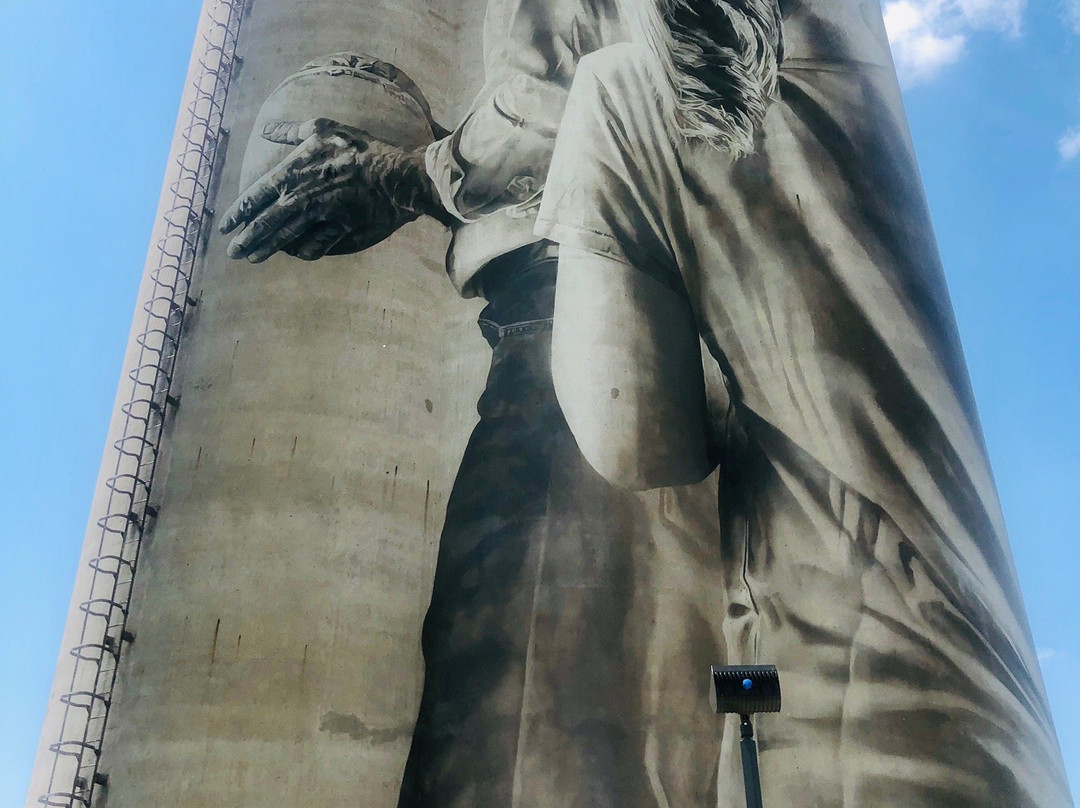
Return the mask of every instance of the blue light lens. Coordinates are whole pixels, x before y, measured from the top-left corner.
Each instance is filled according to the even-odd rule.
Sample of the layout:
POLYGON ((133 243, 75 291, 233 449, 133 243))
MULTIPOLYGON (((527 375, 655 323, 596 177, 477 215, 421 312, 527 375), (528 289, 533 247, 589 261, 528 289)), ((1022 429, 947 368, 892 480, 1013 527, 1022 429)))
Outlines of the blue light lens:
POLYGON ((751 690, 753 686, 753 683, 751 679, 747 678, 742 681, 742 685, 745 690, 751 690))

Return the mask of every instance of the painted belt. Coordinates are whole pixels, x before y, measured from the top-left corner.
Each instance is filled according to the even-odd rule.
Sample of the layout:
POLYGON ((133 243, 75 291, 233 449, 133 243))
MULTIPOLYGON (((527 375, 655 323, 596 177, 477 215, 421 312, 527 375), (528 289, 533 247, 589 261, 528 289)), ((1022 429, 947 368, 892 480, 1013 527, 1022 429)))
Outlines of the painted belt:
POLYGON ((482 335, 493 349, 506 337, 517 335, 548 332, 552 330, 553 318, 547 318, 521 321, 508 324, 500 324, 482 317, 477 321, 482 335))

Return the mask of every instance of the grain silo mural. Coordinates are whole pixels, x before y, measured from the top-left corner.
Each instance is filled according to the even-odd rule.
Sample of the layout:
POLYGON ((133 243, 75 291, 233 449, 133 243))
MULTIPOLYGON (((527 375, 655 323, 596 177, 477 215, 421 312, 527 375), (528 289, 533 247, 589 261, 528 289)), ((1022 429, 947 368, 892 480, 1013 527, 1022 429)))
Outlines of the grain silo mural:
POLYGON ((862 0, 208 0, 86 546, 28 805, 81 806, 364 806, 368 808, 725 808, 746 805, 739 741, 749 722, 710 708, 713 665, 779 673, 783 708, 753 716, 764 806, 1066 808, 1071 805, 877 2, 862 0))

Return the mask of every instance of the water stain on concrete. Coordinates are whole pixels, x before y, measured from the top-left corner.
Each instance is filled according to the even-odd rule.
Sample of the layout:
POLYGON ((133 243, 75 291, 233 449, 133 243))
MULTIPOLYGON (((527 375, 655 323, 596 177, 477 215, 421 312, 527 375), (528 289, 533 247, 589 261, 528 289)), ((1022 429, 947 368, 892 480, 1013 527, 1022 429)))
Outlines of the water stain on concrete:
POLYGON ((356 741, 367 741, 373 743, 387 743, 411 737, 413 728, 409 726, 402 726, 383 729, 376 729, 369 727, 355 715, 335 712, 331 711, 323 715, 320 724, 320 731, 332 734, 343 734, 356 741))

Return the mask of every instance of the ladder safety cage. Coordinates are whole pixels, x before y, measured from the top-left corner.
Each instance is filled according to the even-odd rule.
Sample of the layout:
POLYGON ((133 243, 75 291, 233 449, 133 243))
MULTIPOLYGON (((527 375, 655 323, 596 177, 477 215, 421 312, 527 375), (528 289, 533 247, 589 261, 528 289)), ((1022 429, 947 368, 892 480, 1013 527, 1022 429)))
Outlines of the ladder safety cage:
POLYGON ((122 422, 121 436, 111 444, 105 462, 110 464, 105 515, 95 522, 100 531, 96 553, 90 560, 89 597, 79 605, 84 618, 79 639, 69 652, 74 661, 69 690, 58 698, 63 706, 57 740, 48 746, 53 755, 47 790, 37 801, 48 808, 90 808, 96 788, 107 785, 108 777, 98 767, 121 651, 135 636, 127 628, 130 598, 142 539, 158 511, 149 503, 166 417, 180 402, 170 391, 186 313, 195 302, 189 293, 208 206, 213 170, 224 138, 223 117, 229 85, 237 62, 236 45, 246 0, 213 0, 207 7, 199 66, 180 128, 182 143, 174 164, 176 179, 166 188, 169 200, 154 251, 150 298, 141 308, 144 322, 136 338, 137 358, 127 377, 132 387, 129 400, 120 407, 122 422))

